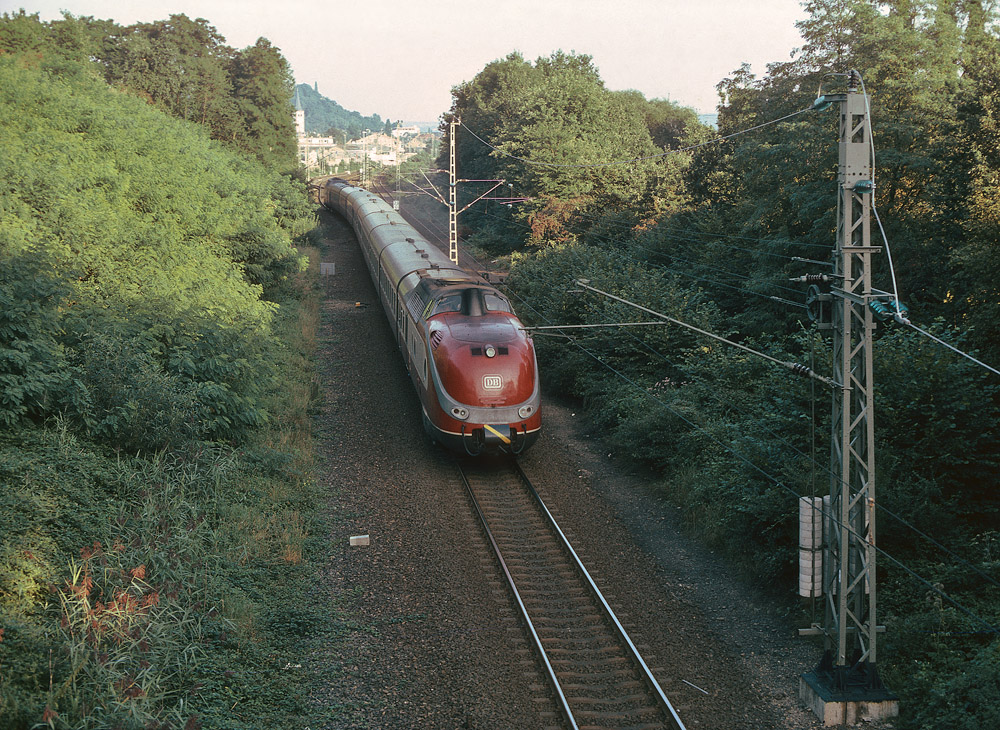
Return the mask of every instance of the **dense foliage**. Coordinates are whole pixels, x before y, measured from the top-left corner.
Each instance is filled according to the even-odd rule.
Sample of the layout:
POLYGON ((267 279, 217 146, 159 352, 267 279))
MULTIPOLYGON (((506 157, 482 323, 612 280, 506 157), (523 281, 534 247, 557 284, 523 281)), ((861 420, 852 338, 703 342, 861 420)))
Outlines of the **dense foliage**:
MULTIPOLYGON (((532 200, 520 207, 462 214, 472 242, 493 254, 514 251, 509 282, 523 318, 535 324, 612 323, 645 316, 575 287, 574 278, 788 361, 829 373, 829 341, 804 316, 804 288, 790 278, 824 271, 835 238, 837 145, 835 113, 811 110, 817 93, 844 91, 844 73, 858 69, 870 94, 876 154, 876 203, 892 252, 898 288, 916 324, 996 367, 1000 362, 996 322, 1000 274, 1000 162, 997 133, 1000 56, 996 9, 975 0, 818 0, 805 3, 804 46, 792 61, 772 64, 763 79, 742 67, 720 83, 718 142, 661 102, 647 102, 633 92, 607 92, 587 58, 557 54, 530 64, 515 54, 491 64, 454 91, 461 177, 506 179, 532 200), (659 157, 653 153, 697 145, 694 150, 659 157)), ((902 698, 902 728, 991 727, 1000 699, 1000 566, 996 545, 1000 535, 1000 378, 916 332, 890 323, 878 327, 875 346, 876 415, 880 546, 920 576, 920 581, 888 559, 880 559, 880 616, 889 626, 879 657, 884 676, 902 698)), ((573 339, 536 338, 543 373, 559 391, 584 399, 595 430, 605 436, 617 457, 639 460, 662 474, 663 491, 680 505, 690 525, 739 564, 749 576, 787 593, 791 608, 796 566, 797 494, 824 494, 829 486, 829 393, 814 381, 799 381, 762 359, 675 327, 572 331, 573 339)), ((876 287, 894 288, 884 255, 876 273, 876 287)))
MULTIPOLYGON (((447 134, 452 119, 462 123, 457 135, 458 163, 462 178, 482 180, 503 179, 514 193, 531 199, 515 208, 480 206, 463 213, 463 221, 477 231, 474 242, 496 253, 508 253, 520 230, 529 229, 528 243, 537 245, 545 241, 578 241, 582 222, 601 219, 608 224, 619 219, 634 223, 645 217, 677 208, 684 198, 678 175, 684 164, 678 156, 664 155, 665 150, 705 137, 709 130, 698 123, 696 113, 662 100, 646 101, 637 91, 613 92, 606 89, 589 56, 558 52, 531 64, 516 52, 490 64, 473 79, 452 90, 456 100, 442 127, 447 134), (638 161, 621 164, 616 161, 634 158, 638 161)), ((479 194, 471 185, 459 189, 469 199, 479 194)), ((438 166, 448 168, 448 160, 442 156, 438 166)), ((447 140, 440 154, 448 155, 447 140)))
POLYGON ((296 98, 301 108, 305 113, 306 131, 310 133, 337 136, 345 133, 348 139, 360 138, 366 129, 373 132, 383 131, 388 123, 383 121, 378 114, 366 117, 357 112, 346 110, 336 102, 320 94, 314 87, 307 84, 298 84, 295 88, 296 98))
POLYGON ((282 75, 283 60, 265 40, 231 58, 234 119, 253 118, 243 137, 219 142, 209 114, 195 121, 197 100, 229 103, 194 84, 195 66, 172 72, 222 43, 202 20, 120 29, 96 21, 68 19, 47 25, 22 14, 0 18, 0 726, 69 728, 238 727, 312 723, 300 678, 281 670, 303 648, 303 628, 318 621, 333 628, 332 608, 300 609, 310 555, 323 550, 316 516, 317 486, 306 474, 311 456, 307 425, 313 372, 306 332, 315 331, 315 292, 304 281, 302 245, 315 220, 302 183, 278 172, 284 162, 253 150, 291 116, 287 87, 267 82, 282 75), (143 73, 106 60, 128 54, 136 64, 160 58, 165 65, 143 73), (188 28, 168 42, 166 26, 188 28), (194 44, 167 52, 183 36, 194 44), (312 315, 301 302, 313 297, 312 315))
POLYGON ((286 59, 263 37, 253 45, 238 51, 226 45, 223 37, 204 19, 192 20, 182 14, 171 15, 168 20, 122 27, 112 21, 66 15, 62 20, 44 23, 22 11, 0 22, 0 48, 5 52, 28 52, 46 56, 54 64, 57 57, 88 64, 110 84, 138 95, 169 114, 204 126, 212 136, 286 174, 296 167, 297 154, 291 101, 294 83, 286 59))
POLYGON ((176 124, 136 97, 114 93, 82 71, 71 77, 65 68, 56 79, 25 57, 0 57, 0 128, 3 134, 0 246, 4 299, 2 376, 5 387, 0 417, 8 425, 25 416, 39 420, 63 412, 92 435, 105 435, 116 444, 139 423, 149 424, 136 448, 157 450, 192 427, 200 438, 234 438, 266 417, 256 404, 269 385, 270 325, 275 305, 268 301, 300 263, 283 224, 297 228, 308 211, 304 200, 288 211, 294 183, 212 145, 200 129, 176 124))

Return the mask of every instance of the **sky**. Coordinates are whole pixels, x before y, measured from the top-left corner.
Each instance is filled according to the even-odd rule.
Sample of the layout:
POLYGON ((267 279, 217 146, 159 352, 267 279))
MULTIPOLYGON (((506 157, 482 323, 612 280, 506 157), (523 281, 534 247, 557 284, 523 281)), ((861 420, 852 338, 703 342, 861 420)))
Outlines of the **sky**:
POLYGON ((48 21, 60 18, 62 9, 74 15, 114 20, 121 25, 165 19, 176 12, 208 20, 234 48, 245 48, 263 36, 279 48, 291 67, 296 83, 317 84, 319 92, 348 109, 368 115, 377 113, 384 119, 432 123, 451 107, 451 87, 472 79, 487 64, 516 50, 531 61, 559 50, 590 55, 609 90, 636 89, 649 98, 665 98, 703 113, 713 113, 718 100, 715 85, 745 62, 760 76, 768 63, 787 61, 802 42, 794 23, 806 17, 798 0, 156 0, 0 0, 0 13, 23 9, 48 21))

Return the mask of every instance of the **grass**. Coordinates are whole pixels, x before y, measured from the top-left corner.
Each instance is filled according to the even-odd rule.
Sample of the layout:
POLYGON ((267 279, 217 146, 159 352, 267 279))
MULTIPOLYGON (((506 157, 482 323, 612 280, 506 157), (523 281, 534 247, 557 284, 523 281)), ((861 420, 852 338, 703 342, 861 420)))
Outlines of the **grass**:
POLYGON ((303 248, 312 265, 293 285, 294 297, 283 303, 277 320, 285 346, 280 355, 280 387, 275 387, 267 405, 272 421, 247 444, 203 444, 147 457, 128 457, 75 436, 63 421, 0 432, 0 728, 155 728, 283 728, 321 725, 327 712, 308 699, 326 678, 306 658, 351 628, 316 588, 318 569, 327 556, 325 498, 312 474, 315 464, 311 418, 319 394, 313 359, 319 318, 318 250, 303 248))

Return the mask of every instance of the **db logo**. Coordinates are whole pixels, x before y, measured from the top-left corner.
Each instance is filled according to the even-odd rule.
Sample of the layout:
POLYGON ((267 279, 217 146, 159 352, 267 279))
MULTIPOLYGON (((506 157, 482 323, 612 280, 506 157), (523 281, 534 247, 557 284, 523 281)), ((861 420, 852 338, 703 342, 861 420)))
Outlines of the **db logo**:
POLYGON ((485 389, 502 389, 502 377, 498 375, 487 375, 483 377, 483 385, 485 389))

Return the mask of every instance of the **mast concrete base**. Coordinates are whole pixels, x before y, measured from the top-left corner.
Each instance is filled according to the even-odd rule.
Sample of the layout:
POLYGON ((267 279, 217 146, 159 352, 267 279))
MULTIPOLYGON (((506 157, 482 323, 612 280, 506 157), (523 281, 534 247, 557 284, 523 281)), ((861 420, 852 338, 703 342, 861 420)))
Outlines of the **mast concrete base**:
POLYGON ((886 689, 868 689, 850 686, 845 690, 836 690, 829 681, 829 676, 814 671, 801 675, 799 685, 799 698, 802 703, 811 709, 825 726, 850 725, 895 717, 899 714, 898 698, 886 689))

